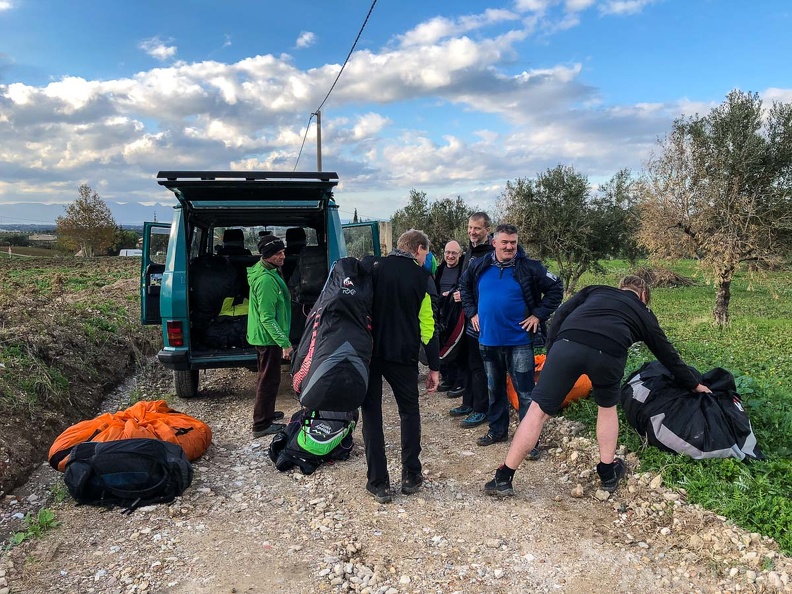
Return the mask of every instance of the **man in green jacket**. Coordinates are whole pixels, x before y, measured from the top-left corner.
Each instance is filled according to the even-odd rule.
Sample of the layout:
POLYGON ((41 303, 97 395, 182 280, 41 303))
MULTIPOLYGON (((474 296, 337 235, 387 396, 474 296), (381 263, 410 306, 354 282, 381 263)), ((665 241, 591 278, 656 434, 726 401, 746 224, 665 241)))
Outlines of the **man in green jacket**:
POLYGON ((285 260, 285 243, 275 235, 265 235, 258 241, 258 248, 261 255, 261 260, 247 270, 250 289, 250 302, 247 331, 247 342, 256 347, 258 374, 252 428, 254 438, 277 433, 285 425, 274 422, 284 417, 283 412, 274 410, 280 384, 282 359, 290 359, 292 349, 289 334, 291 319, 291 302, 289 292, 280 270, 285 260))

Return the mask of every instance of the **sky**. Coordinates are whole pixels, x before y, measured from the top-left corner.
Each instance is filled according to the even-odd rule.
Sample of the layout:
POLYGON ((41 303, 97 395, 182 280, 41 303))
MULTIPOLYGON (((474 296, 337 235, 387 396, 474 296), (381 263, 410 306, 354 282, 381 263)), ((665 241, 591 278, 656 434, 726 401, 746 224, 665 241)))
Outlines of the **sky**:
POLYGON ((321 105, 322 169, 339 173, 340 182, 335 194, 343 218, 387 219, 407 202, 411 190, 424 191, 430 200, 461 196, 469 205, 495 212, 506 181, 530 177, 560 164, 574 166, 595 187, 625 167, 638 174, 676 117, 708 113, 734 88, 758 93, 765 103, 792 101, 792 5, 786 0, 460 0, 445 2, 373 0, 167 0, 69 0, 0 0, 0 226, 52 223, 77 196, 77 187, 87 183, 106 201, 118 223, 130 225, 149 220, 170 220, 174 198, 155 181, 159 170, 206 170, 313 171, 317 169, 316 112, 321 105), (332 87, 368 15, 368 20, 337 83, 332 87))

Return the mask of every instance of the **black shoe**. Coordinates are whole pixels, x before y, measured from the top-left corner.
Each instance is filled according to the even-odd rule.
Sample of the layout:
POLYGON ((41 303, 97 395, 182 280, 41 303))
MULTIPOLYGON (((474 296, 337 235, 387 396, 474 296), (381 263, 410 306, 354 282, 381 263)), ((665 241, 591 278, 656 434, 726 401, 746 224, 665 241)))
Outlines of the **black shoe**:
POLYGON ((485 484, 484 488, 484 492, 488 495, 499 497, 514 496, 514 491, 511 479, 498 479, 498 472, 496 471, 495 478, 485 484))
POLYGON ((402 481, 401 492, 406 495, 417 493, 425 478, 420 473, 416 474, 408 473, 403 476, 402 481))
POLYGON ((273 435, 285 428, 284 424, 277 423, 273 423, 268 426, 262 429, 258 430, 253 430, 253 438, 257 438, 269 435, 273 435))
POLYGON ((452 389, 448 390, 447 397, 452 398, 461 397, 464 393, 466 388, 462 386, 457 386, 452 389))
POLYGON ((437 391, 440 392, 445 392, 449 391, 453 387, 451 383, 443 381, 438 385, 437 391))
POLYGON ((625 462, 621 459, 615 458, 613 463, 607 465, 600 462, 597 466, 597 471, 602 483, 603 490, 612 493, 616 490, 620 481, 626 475, 627 469, 625 462))
POLYGON ((508 441, 508 433, 501 436, 495 436, 490 430, 486 435, 477 439, 476 443, 480 446, 488 446, 500 442, 504 442, 508 441))
POLYGON ((268 420, 272 421, 276 421, 284 418, 284 412, 282 411, 274 411, 274 412, 273 416, 268 420))
POLYGON ((376 499, 378 503, 383 504, 390 503, 392 500, 392 495, 391 490, 389 486, 373 487, 367 484, 366 488, 369 493, 376 499))
POLYGON ((535 461, 539 459, 541 454, 541 452, 539 448, 539 442, 537 442, 537 443, 533 449, 527 454, 526 459, 533 461, 535 461))

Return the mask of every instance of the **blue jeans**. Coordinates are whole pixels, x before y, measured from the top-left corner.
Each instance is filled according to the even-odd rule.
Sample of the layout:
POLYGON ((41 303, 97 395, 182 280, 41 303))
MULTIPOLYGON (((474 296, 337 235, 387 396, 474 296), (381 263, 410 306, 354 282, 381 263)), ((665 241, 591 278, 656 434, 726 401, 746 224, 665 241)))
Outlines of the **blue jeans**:
POLYGON ((488 411, 489 431, 496 437, 501 437, 508 434, 510 404, 506 392, 506 374, 510 376, 519 400, 519 415, 520 421, 525 416, 532 400, 531 396, 534 386, 534 353, 532 345, 491 347, 479 345, 486 372, 489 397, 489 407, 488 411))

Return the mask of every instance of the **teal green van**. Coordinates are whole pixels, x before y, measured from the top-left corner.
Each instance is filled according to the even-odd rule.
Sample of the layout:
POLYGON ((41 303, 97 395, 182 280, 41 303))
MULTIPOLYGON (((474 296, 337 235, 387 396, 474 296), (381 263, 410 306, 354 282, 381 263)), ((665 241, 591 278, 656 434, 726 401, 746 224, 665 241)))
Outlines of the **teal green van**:
POLYGON ((162 326, 163 346, 157 356, 160 363, 173 372, 176 396, 188 398, 198 395, 201 369, 242 367, 256 370, 256 351, 245 340, 248 301, 247 268, 258 261, 257 243, 260 236, 269 233, 279 236, 286 243, 286 260, 282 273, 291 293, 293 317, 290 335, 295 347, 302 334, 306 316, 318 297, 332 264, 339 258, 347 256, 381 255, 380 224, 374 222, 342 225, 333 192, 338 182, 337 173, 327 172, 160 171, 157 182, 174 193, 178 201, 171 223, 146 222, 144 228, 141 280, 141 319, 143 324, 158 324, 162 326))

